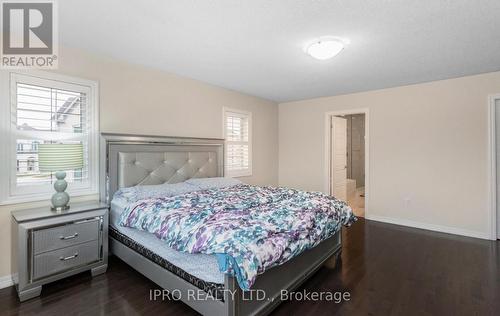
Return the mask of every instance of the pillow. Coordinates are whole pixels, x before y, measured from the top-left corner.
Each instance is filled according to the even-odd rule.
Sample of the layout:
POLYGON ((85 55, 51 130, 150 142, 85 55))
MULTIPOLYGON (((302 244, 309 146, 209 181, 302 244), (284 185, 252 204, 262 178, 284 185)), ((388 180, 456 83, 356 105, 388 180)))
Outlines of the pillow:
POLYGON ((129 202, 145 199, 163 197, 168 197, 172 196, 179 195, 199 190, 199 187, 183 182, 180 183, 170 184, 151 185, 137 186, 119 189, 115 194, 113 198, 119 198, 124 199, 129 202))
POLYGON ((243 184, 243 182, 233 178, 218 177, 214 177, 212 178, 193 178, 185 181, 185 183, 196 186, 202 189, 220 188, 233 186, 241 184, 243 184))

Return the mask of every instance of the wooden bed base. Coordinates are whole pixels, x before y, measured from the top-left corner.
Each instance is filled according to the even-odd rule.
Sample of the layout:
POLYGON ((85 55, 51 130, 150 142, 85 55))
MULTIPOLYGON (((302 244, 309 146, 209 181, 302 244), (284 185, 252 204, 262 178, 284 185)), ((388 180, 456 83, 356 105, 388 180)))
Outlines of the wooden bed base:
POLYGON ((332 257, 337 262, 341 249, 341 230, 332 237, 324 241, 314 248, 307 251, 297 257, 282 265, 273 268, 258 276, 251 292, 241 290, 233 276, 226 274, 224 288, 224 301, 218 300, 210 296, 194 294, 202 291, 195 286, 167 270, 114 239, 110 237, 110 245, 111 253, 117 256, 136 270, 172 294, 195 310, 204 315, 211 316, 228 316, 265 315, 271 312, 281 301, 281 290, 292 291, 299 286, 321 267, 324 262, 332 257))

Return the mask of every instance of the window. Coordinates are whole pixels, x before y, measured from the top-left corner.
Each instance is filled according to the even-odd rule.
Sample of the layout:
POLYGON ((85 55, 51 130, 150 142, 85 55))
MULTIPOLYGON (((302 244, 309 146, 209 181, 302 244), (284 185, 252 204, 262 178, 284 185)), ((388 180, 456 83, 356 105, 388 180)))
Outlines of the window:
POLYGON ((252 124, 252 114, 249 112, 224 108, 224 132, 226 144, 225 149, 225 175, 232 177, 248 176, 252 175, 252 124))
POLYGON ((38 72, 34 75, 30 75, 15 73, 3 74, 9 77, 9 99, 5 101, 5 108, 1 109, 8 119, 2 122, 7 133, 3 134, 1 141, 7 150, 4 157, 7 163, 2 166, 2 175, 7 174, 11 177, 2 177, 2 189, 0 200, 4 202, 19 202, 49 198, 53 192, 52 184, 55 180, 55 174, 48 172, 40 172, 38 165, 38 145, 42 143, 82 143, 84 148, 84 168, 76 170, 67 170, 68 190, 72 196, 97 193, 98 169, 97 145, 98 127, 97 94, 97 84, 89 81, 38 72))

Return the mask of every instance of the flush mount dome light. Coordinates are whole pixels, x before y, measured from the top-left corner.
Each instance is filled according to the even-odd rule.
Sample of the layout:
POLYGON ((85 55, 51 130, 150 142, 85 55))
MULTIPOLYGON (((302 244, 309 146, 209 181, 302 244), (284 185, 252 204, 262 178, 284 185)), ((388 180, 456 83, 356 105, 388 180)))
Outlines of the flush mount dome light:
POLYGON ((347 43, 346 41, 335 37, 322 37, 309 44, 305 46, 305 52, 314 58, 320 60, 326 60, 332 58, 340 53, 345 47, 347 43))

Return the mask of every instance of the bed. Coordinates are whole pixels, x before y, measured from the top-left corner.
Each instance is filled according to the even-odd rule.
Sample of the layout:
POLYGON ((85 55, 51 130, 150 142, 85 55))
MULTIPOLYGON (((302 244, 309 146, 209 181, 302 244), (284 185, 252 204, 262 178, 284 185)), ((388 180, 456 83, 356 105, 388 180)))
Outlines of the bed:
POLYGON ((222 273, 217 257, 209 254, 180 252, 165 246, 164 242, 150 232, 142 231, 129 227, 123 227, 123 217, 128 201, 113 197, 117 191, 126 188, 167 183, 173 184, 200 178, 214 178, 223 176, 224 141, 219 139, 171 138, 163 137, 110 134, 101 134, 101 166, 105 166, 101 172, 100 182, 101 190, 101 199, 110 205, 110 251, 136 270, 203 315, 265 315, 280 303, 281 290, 293 290, 313 274, 325 261, 336 262, 341 252, 341 233, 339 229, 311 249, 306 250, 286 262, 259 273, 255 281, 251 283, 251 291, 244 287, 240 275, 235 273, 234 269, 229 269, 232 273, 222 273))

